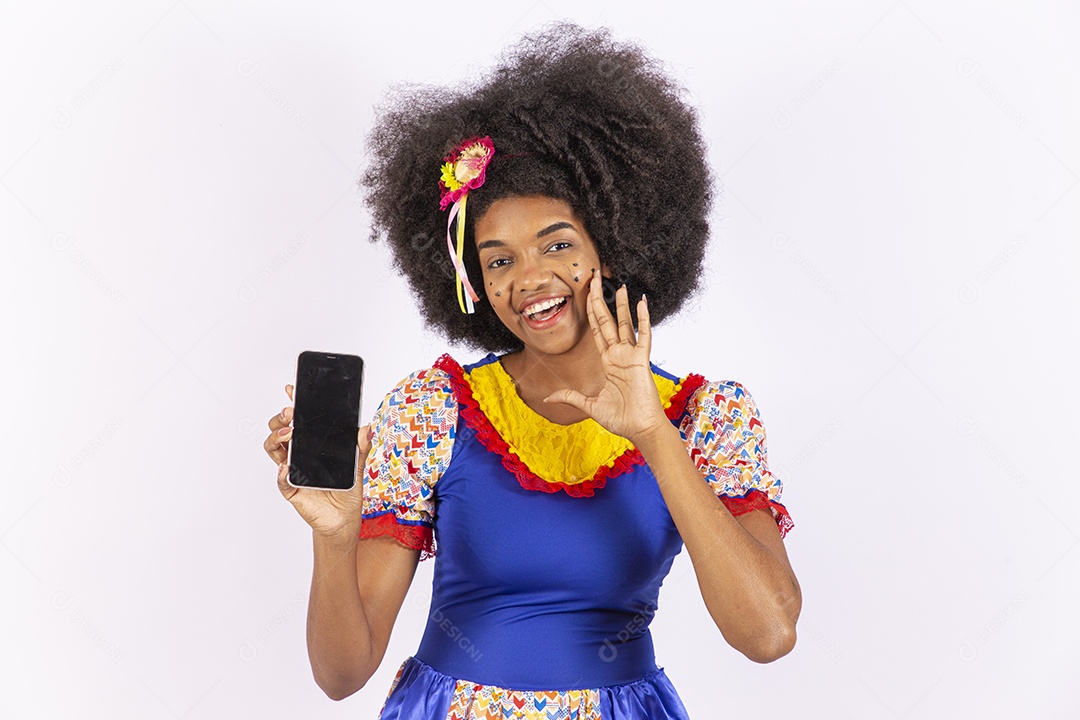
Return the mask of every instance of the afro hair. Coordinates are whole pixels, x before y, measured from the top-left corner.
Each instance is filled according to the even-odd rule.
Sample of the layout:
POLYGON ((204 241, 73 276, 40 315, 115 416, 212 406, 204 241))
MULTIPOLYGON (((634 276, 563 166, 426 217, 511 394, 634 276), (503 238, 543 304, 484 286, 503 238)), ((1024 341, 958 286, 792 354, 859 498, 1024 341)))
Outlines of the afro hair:
POLYGON ((615 41, 607 29, 589 30, 570 24, 557 24, 527 36, 503 53, 494 69, 479 81, 456 88, 409 85, 394 90, 380 109, 367 143, 372 162, 360 180, 373 220, 371 240, 388 242, 397 268, 406 276, 425 319, 451 342, 485 351, 519 350, 521 341, 504 326, 482 294, 473 314, 463 314, 456 301, 453 267, 445 245, 447 213, 440 210, 439 170, 446 156, 466 138, 490 136, 496 149, 483 186, 469 194, 465 264, 471 278, 482 277, 471 227, 494 201, 508 196, 541 195, 563 200, 581 217, 603 261, 619 284, 626 282, 632 298, 646 292, 653 325, 676 313, 698 287, 707 240, 712 182, 695 112, 681 99, 682 89, 637 45, 615 41))

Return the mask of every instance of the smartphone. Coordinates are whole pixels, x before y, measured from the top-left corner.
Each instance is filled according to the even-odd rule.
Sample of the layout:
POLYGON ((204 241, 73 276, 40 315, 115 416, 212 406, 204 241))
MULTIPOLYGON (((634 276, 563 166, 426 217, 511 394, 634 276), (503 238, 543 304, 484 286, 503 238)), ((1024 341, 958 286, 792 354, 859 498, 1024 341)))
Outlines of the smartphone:
POLYGON ((358 355, 305 351, 298 356, 293 396, 293 432, 288 451, 288 481, 291 486, 332 490, 351 490, 356 483, 359 455, 357 440, 362 392, 363 361, 358 355))

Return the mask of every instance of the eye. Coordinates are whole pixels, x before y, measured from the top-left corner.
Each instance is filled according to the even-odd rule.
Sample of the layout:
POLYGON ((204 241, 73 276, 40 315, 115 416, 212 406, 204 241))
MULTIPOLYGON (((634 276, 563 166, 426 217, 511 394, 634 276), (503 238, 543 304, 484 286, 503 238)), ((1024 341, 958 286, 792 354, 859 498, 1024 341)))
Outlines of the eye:
POLYGON ((548 252, 556 251, 566 249, 574 246, 572 243, 567 241, 557 241, 548 248, 548 252))
POLYGON ((486 267, 489 269, 496 269, 502 267, 511 261, 507 258, 496 258, 488 263, 486 267))

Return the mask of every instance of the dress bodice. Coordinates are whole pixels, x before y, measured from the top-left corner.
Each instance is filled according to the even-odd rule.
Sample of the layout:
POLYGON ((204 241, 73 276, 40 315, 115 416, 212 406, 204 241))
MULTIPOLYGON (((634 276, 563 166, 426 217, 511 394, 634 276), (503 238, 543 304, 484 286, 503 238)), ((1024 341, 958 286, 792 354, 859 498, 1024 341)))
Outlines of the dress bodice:
MULTIPOLYGON (((653 474, 631 443, 592 428, 587 447, 574 445, 574 427, 538 425, 539 430, 555 436, 553 447, 570 448, 566 458, 595 455, 597 465, 584 472, 578 462, 572 474, 559 475, 558 468, 529 455, 529 438, 512 436, 527 431, 529 413, 511 388, 491 383, 498 359, 492 356, 464 368, 445 355, 433 368, 412 375, 384 400, 372 424, 373 450, 367 462, 362 538, 386 533, 436 559, 430 613, 416 658, 444 674, 488 685, 533 690, 607 686, 633 682, 656 670, 649 625, 656 611, 660 587, 683 543, 653 474), (513 423, 504 414, 522 414, 513 423)), ((675 377, 653 366, 661 399, 706 480, 733 514, 760 508, 771 510, 783 534, 792 524, 779 500, 780 482, 766 469, 764 431, 751 397, 738 383, 707 383, 699 376, 675 377)))
POLYGON ((481 683, 526 689, 593 687, 633 681, 655 668, 648 626, 656 609, 660 586, 682 544, 651 471, 641 464, 589 498, 575 498, 563 492, 547 493, 524 489, 495 455, 459 425, 453 460, 439 482, 436 497, 436 556, 430 618, 416 657, 452 676, 476 678, 481 683))

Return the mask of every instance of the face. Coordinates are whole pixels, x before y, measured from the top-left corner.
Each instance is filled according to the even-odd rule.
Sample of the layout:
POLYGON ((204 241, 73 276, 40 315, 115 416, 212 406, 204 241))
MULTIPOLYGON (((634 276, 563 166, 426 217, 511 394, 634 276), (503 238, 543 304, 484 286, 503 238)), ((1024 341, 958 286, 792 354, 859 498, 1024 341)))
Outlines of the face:
POLYGON ((583 342, 592 343, 586 310, 589 284, 593 269, 603 270, 597 251, 581 220, 565 201, 543 196, 518 196, 497 200, 475 223, 475 238, 482 270, 485 294, 499 318, 530 350, 547 355, 563 354, 580 347, 583 342))

